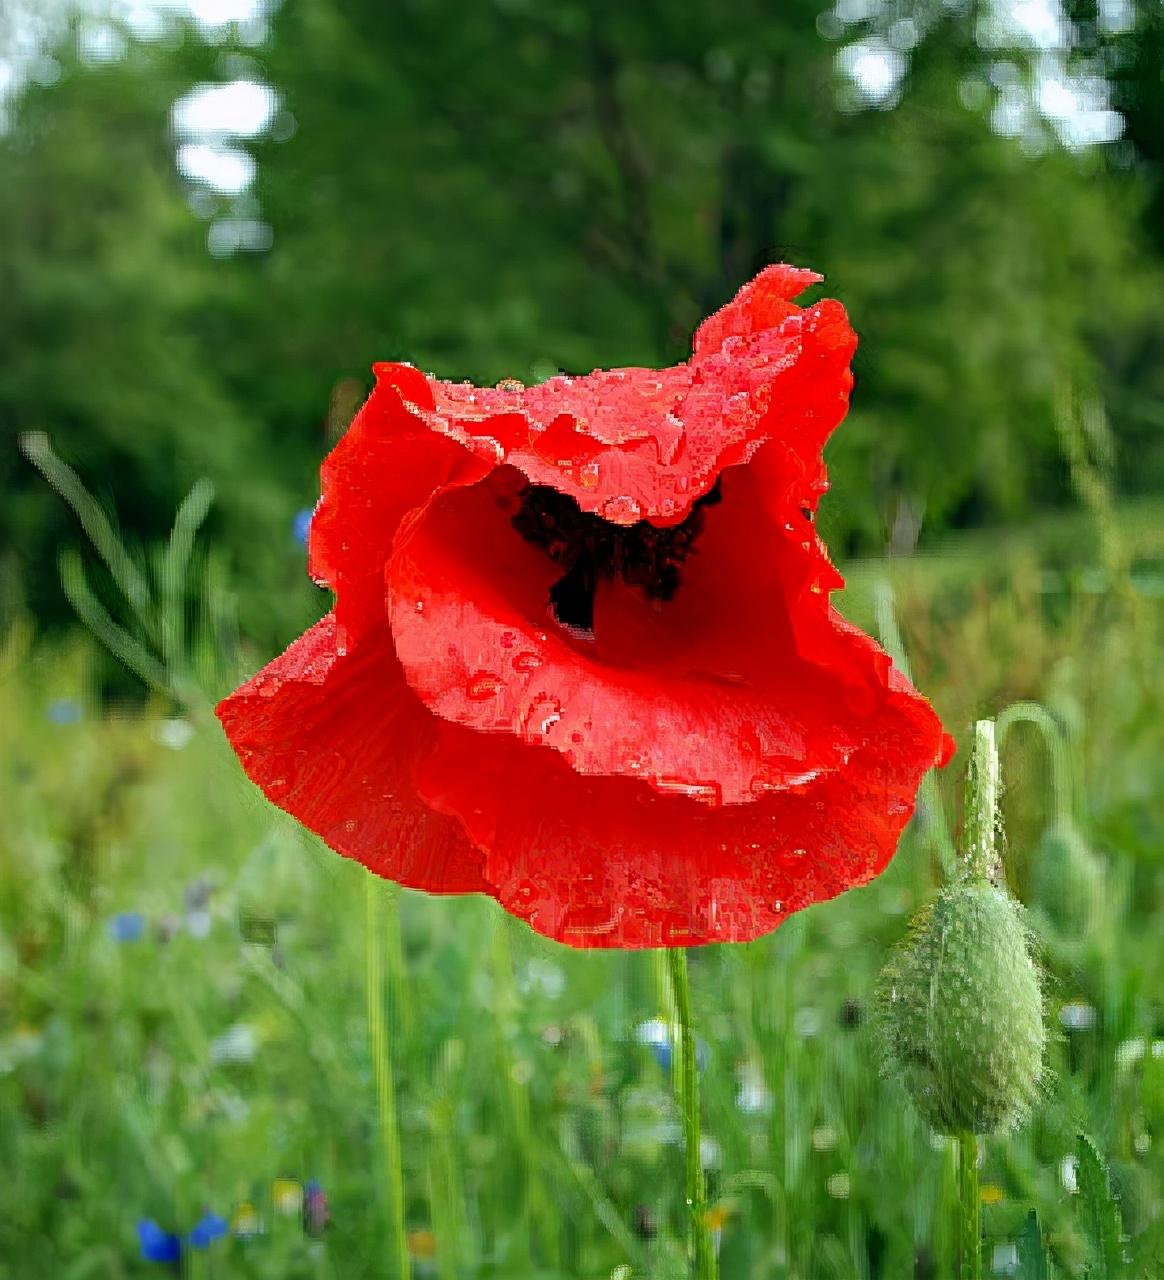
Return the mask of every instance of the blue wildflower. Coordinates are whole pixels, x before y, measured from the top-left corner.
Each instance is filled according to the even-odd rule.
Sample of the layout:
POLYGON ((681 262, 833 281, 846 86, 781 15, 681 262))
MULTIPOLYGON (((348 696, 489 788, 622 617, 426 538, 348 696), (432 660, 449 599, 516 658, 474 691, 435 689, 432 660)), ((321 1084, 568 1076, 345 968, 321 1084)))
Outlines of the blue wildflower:
POLYGON ((161 1263, 175 1263, 180 1260, 181 1242, 178 1236, 164 1231, 155 1221, 148 1219, 140 1219, 137 1225, 137 1229, 142 1259, 147 1261, 161 1263))
POLYGON ((226 1219, 212 1212, 206 1212, 194 1226, 189 1233, 189 1242, 192 1247, 198 1249, 207 1249, 213 1241, 227 1234, 229 1227, 226 1219))
MULTIPOLYGON (((663 1073, 670 1073, 672 1061, 672 1028, 662 1018, 653 1018, 640 1023, 636 1028, 635 1037, 638 1042, 649 1049, 663 1073)), ((710 1059, 710 1049, 705 1042, 697 1038, 696 1043, 696 1057, 697 1069, 702 1072, 707 1066, 710 1059)))
POLYGON ((121 912, 113 916, 108 923, 108 932, 113 941, 120 943, 129 943, 141 940, 145 933, 146 923, 144 916, 137 912, 121 912))
POLYGON ((306 545, 313 513, 312 508, 306 508, 297 512, 293 520, 292 529, 295 541, 302 545, 306 545))
POLYGON ((320 1183, 313 1178, 305 1183, 303 1191, 303 1227, 306 1234, 314 1238, 322 1236, 330 1221, 330 1211, 326 1195, 320 1183))
POLYGON ((58 725, 68 725, 76 723, 82 718, 83 710, 81 705, 76 699, 64 697, 51 700, 46 709, 46 716, 51 723, 58 725))

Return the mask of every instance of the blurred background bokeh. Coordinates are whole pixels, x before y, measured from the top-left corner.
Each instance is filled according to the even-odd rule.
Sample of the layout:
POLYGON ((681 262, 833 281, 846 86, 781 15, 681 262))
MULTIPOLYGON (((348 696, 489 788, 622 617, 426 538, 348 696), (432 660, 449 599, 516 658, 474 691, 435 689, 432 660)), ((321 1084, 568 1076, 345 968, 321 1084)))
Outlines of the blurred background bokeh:
POLYGON ((1117 490, 1132 495, 1164 490, 1164 7, 1156 0, 893 0, 704 5, 353 0, 6 0, 0 24, 0 461, 3 610, 58 622, 65 612, 53 567, 71 518, 14 446, 19 432, 43 430, 138 540, 162 534, 192 481, 206 475, 219 494, 211 529, 229 544, 247 632, 271 645, 311 608, 293 532, 296 513, 314 504, 317 462, 368 390, 372 360, 404 358, 448 378, 532 380, 601 365, 670 362, 685 355, 693 326, 766 262, 784 259, 820 270, 861 333, 854 411, 827 454, 840 498, 826 505, 825 526, 839 556, 930 546, 948 530, 1020 521, 1073 499, 1063 440, 1065 415, 1084 423, 1091 452, 1112 453, 1117 490))
MULTIPOLYGON (((1111 1171, 1129 1276, 1164 1271, 1164 936, 1164 7, 1162 0, 634 0, 0 0, 0 1169, 0 1280, 160 1274, 351 1279, 395 1274, 372 1025, 364 1017, 370 936, 387 948, 389 1057, 396 1069, 409 1263, 417 1277, 670 1277, 683 1274, 681 1157, 667 1079, 666 1002, 643 955, 578 955, 537 939, 487 902, 398 897, 366 920, 364 877, 249 792, 209 713, 212 701, 328 607, 304 570, 318 465, 368 391, 373 360, 406 359, 443 377, 490 382, 684 358, 694 326, 765 263, 782 259, 819 270, 861 334, 853 409, 826 451, 833 483, 819 525, 849 580, 840 607, 901 654, 961 744, 975 718, 1036 698, 1046 720, 1015 725, 1003 752, 1008 877, 1043 938, 1053 1047, 1045 1101, 1020 1135, 982 1144, 983 1225, 994 1275, 1116 1275, 1079 1162, 1085 1131, 1111 1171)), ((959 807, 961 757, 932 788, 885 878, 790 920, 771 938, 693 957, 693 996, 704 1040, 705 1158, 725 1279, 927 1280, 952 1274, 950 1154, 879 1071, 867 1012, 877 969, 938 880, 959 807)))

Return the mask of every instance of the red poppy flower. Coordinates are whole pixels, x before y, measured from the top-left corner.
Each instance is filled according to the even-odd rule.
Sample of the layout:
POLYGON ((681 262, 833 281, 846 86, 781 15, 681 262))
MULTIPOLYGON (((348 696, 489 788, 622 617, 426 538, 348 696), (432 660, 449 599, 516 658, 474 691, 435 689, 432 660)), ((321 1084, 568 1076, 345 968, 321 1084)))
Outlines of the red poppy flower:
POLYGON ((573 945, 630 947, 747 940, 774 928, 788 913, 867 881, 884 868, 913 809, 920 776, 949 753, 938 719, 879 648, 831 608, 828 594, 842 583, 812 525, 827 480, 820 450, 847 410, 855 337, 842 307, 830 299, 802 309, 792 299, 820 277, 789 266, 770 266, 697 330, 691 360, 666 370, 628 368, 487 389, 436 380, 403 363, 377 364, 375 390, 322 468, 322 497, 310 533, 311 573, 335 591, 335 609, 218 708, 244 769, 275 803, 378 875, 431 892, 486 892, 541 933, 573 945))

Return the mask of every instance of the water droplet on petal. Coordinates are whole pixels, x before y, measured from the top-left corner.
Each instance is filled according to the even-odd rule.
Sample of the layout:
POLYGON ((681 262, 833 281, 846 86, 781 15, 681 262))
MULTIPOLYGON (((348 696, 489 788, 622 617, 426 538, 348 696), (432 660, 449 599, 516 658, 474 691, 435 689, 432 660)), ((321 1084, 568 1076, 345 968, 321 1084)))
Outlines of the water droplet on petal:
POLYGON ((620 496, 608 499, 603 505, 602 512, 603 517, 614 524, 629 526, 637 522, 641 516, 641 507, 637 500, 629 496, 620 496))
POLYGON ((473 701, 485 701, 498 695, 504 689, 504 681, 495 674, 487 672, 479 672, 471 678, 466 687, 467 696, 473 701))
POLYGON ((666 794, 681 795, 714 806, 722 805, 722 789, 719 783, 712 781, 698 781, 675 777, 663 776, 652 780, 656 789, 666 794))
POLYGON ((534 699, 523 718, 523 731, 527 737, 538 736, 545 737, 562 718, 562 707, 557 698, 544 693, 534 699))

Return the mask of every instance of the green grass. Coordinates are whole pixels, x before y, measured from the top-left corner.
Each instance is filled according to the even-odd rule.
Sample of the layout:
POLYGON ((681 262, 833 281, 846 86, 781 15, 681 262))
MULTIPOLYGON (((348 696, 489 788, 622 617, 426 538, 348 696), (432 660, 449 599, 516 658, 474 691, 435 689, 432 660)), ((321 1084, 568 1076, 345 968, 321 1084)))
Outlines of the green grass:
MULTIPOLYGON (((251 1239, 232 1234, 184 1261, 185 1275, 224 1277, 390 1277, 397 1274, 365 988, 365 877, 271 808, 245 782, 211 719, 177 720, 161 700, 140 714, 101 716, 90 700, 91 656, 85 642, 37 645, 13 631, 0 658, 0 1095, 0 1277, 62 1280, 159 1274, 165 1267, 139 1259, 135 1223, 144 1216, 182 1234, 209 1208, 232 1218, 250 1203, 265 1229, 251 1239), (319 1179, 330 1201, 331 1223, 318 1240, 272 1201, 277 1179, 319 1179), (109 923, 121 911, 145 916, 145 937, 118 943, 109 923)), ((1075 808, 1088 844, 1103 857, 1102 897, 1091 935, 1076 942, 1055 935, 1036 900, 1032 918, 1045 934, 1054 1075, 1031 1122, 1014 1136, 986 1139, 980 1176, 988 1273, 994 1247, 1021 1240, 1033 1207, 1059 1275, 1082 1276, 1091 1256, 1086 1216, 1061 1176, 1085 1129, 1112 1169, 1132 1275, 1164 1275, 1164 691, 1160 600, 1143 589, 1094 591, 1073 572, 1048 590, 1047 571, 1075 563, 1059 533, 992 544, 986 538, 924 561, 855 568, 843 606, 867 624, 874 577, 890 573, 915 677, 962 742, 974 720, 1020 698, 1040 698, 1072 730, 1071 765, 1084 783, 1075 808), (1064 1026, 1063 1006, 1087 1006, 1090 1025, 1064 1026)), ((633 1029, 661 1012, 655 964, 647 954, 576 953, 539 939, 484 899, 437 900, 406 892, 375 905, 385 931, 386 1017, 404 1179, 404 1214, 414 1274, 440 1277, 681 1277, 684 1265, 683 1166, 669 1079, 633 1029)), ((710 1055, 701 1083, 711 1202, 720 1224, 724 1280, 952 1276, 954 1153, 916 1118, 897 1083, 882 1078, 868 1005, 879 966, 937 880, 935 847, 915 824, 888 873, 871 885, 801 914, 758 943, 692 953, 692 1001, 710 1055)), ((1003 757, 1010 878, 1030 900, 1033 854, 1048 814, 1045 754, 1031 730, 1015 728, 1003 757)), ((1150 522, 1132 519, 1140 567, 1159 554, 1150 522)), ((939 788, 954 818, 961 756, 939 788)))

